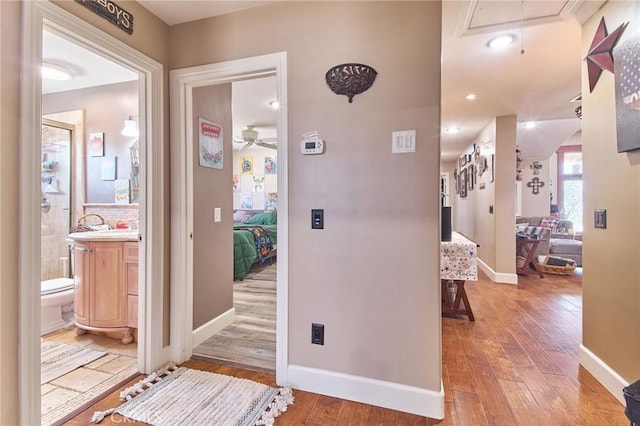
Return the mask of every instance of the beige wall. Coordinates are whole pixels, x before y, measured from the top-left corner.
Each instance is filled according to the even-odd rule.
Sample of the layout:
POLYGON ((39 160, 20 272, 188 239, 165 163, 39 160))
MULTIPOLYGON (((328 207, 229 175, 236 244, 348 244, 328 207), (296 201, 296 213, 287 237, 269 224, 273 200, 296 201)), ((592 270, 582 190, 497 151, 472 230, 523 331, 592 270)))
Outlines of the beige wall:
MULTIPOLYGON (((583 286, 583 345, 629 383, 640 378, 640 278, 640 169, 640 151, 617 153, 616 140, 616 119, 614 95, 614 75, 607 71, 603 72, 592 93, 589 92, 587 71, 584 63, 582 69, 583 123, 583 160, 584 204, 583 261, 584 265, 583 286), (593 224, 593 209, 607 209, 607 229, 594 229, 593 224)), ((587 53, 600 20, 604 16, 609 33, 624 22, 630 22, 620 41, 640 31, 640 3, 629 1, 609 2, 582 27, 582 51, 587 53)))
POLYGON ((194 151, 193 176, 193 221, 193 252, 193 328, 197 328, 233 307, 233 246, 232 223, 232 173, 233 168, 231 106, 231 84, 224 84, 193 89, 193 147, 194 151), (199 140, 198 121, 199 117, 223 126, 223 170, 199 166, 198 148, 199 140), (221 208, 222 221, 214 223, 214 208, 221 208))
POLYGON ((522 166, 522 191, 521 216, 527 217, 532 216, 549 216, 550 212, 550 173, 551 171, 549 159, 541 160, 529 160, 523 159, 521 164, 522 166), (538 190, 539 194, 534 194, 531 188, 526 186, 534 177, 538 177, 545 185, 538 190), (534 175, 533 171, 530 167, 534 161, 538 161, 542 166, 538 175, 534 175))
POLYGON ((9 425, 18 424, 18 350, 18 243, 18 223, 19 211, 18 207, 19 123, 20 30, 21 12, 19 2, 0 1, 0 182, 0 337, 0 412, 0 424, 9 425))
MULTIPOLYGON (((473 145, 480 146, 482 155, 486 155, 491 163, 490 156, 494 155, 493 164, 494 182, 491 182, 491 164, 488 171, 477 179, 473 190, 467 192, 467 198, 462 198, 452 190, 453 229, 463 233, 479 244, 478 256, 495 274, 514 274, 515 270, 515 241, 514 237, 515 219, 515 166, 516 116, 495 117, 480 133, 473 143, 461 153, 469 154, 473 152, 473 145), (485 183, 485 189, 480 189, 480 183, 485 183), (493 207, 493 213, 489 212, 493 207)), ((505 279, 500 275, 495 277, 499 282, 505 279)))
POLYGON ((86 203, 114 203, 114 180, 102 180, 101 171, 101 163, 104 157, 94 157, 89 155, 87 149, 90 133, 99 132, 104 133, 104 150, 105 156, 115 156, 117 161, 116 174, 116 179, 130 179, 130 156, 129 147, 135 139, 121 135, 124 121, 129 115, 138 116, 138 81, 114 84, 63 92, 49 94, 42 97, 42 108, 43 114, 48 114, 74 110, 84 110, 84 147, 83 152, 87 153, 86 160, 86 203))
POLYGON ((440 2, 281 2, 234 14, 171 27, 171 68, 181 68, 286 50, 288 57, 289 183, 289 363, 404 384, 434 390, 441 390, 440 339, 438 185, 439 157, 440 55, 440 2), (356 96, 352 104, 332 93, 323 79, 328 68, 344 62, 363 62, 377 69, 378 78, 369 92, 356 96), (417 130, 417 153, 391 155, 392 130, 417 130), (305 132, 317 130, 327 145, 325 155, 301 156, 298 143, 305 132), (325 323, 325 346, 310 344, 311 322, 325 323), (325 208, 325 230, 310 230, 310 209, 325 208))

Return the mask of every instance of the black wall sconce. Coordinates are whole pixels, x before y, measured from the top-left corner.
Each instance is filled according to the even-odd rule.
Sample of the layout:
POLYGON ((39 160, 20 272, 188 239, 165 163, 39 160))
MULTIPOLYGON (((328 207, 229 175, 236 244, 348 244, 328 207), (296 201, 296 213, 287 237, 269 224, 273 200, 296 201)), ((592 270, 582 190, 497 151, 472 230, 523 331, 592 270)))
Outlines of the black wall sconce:
POLYGON ((341 95, 347 95, 349 104, 352 103, 354 96, 364 92, 370 88, 376 77, 377 73, 375 69, 367 65, 354 63, 348 63, 335 66, 328 71, 325 76, 327 84, 334 93, 341 95))

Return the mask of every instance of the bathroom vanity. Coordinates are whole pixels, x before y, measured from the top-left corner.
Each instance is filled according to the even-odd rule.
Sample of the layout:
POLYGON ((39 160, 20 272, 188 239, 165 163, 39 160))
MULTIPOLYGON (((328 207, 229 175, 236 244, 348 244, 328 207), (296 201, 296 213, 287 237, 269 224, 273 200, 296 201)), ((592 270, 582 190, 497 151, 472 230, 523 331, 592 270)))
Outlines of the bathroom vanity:
POLYGON ((74 319, 78 335, 85 334, 87 330, 104 332, 123 331, 124 335, 122 342, 126 344, 133 342, 138 322, 138 231, 122 230, 107 230, 90 232, 73 233, 68 236, 73 240, 74 282, 75 289, 74 304, 74 319))

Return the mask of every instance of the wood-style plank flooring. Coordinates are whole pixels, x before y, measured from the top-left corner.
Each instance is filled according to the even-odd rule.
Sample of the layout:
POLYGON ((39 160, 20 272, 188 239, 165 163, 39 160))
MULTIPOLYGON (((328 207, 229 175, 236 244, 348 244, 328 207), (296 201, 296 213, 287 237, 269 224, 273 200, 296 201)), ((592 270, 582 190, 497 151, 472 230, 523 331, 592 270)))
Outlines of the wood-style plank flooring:
POLYGON ((233 366, 242 367, 275 373, 276 357, 276 263, 270 264, 254 265, 243 281, 234 281, 233 303, 235 310, 235 318, 234 322, 201 344, 194 348, 193 353, 194 358, 208 360, 233 366))
MULTIPOLYGON (((477 321, 471 322, 462 317, 443 319, 443 376, 446 417, 440 421, 400 412, 301 391, 294 390, 295 403, 275 421, 279 425, 424 425, 629 425, 622 406, 591 375, 578 365, 578 350, 581 339, 581 281, 578 268, 576 275, 570 277, 549 275, 542 279, 535 277, 520 277, 520 284, 516 286, 491 283, 482 272, 478 282, 467 283, 466 289, 477 321)), ((191 359, 185 366, 252 379, 275 387, 275 377, 269 373, 247 370, 191 359)), ((86 425, 94 411, 107 409, 118 404, 118 393, 115 392, 67 423, 71 425, 86 425)), ((112 426, 127 421, 115 415, 105 419, 102 424, 112 426)))

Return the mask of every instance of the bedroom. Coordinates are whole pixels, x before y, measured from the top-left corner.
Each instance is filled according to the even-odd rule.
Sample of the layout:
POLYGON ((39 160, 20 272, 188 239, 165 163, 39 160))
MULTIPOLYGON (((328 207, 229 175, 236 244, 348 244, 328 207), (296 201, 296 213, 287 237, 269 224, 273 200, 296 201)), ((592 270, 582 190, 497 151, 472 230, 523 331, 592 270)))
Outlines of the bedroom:
MULTIPOLYGON (((235 321, 193 349, 194 356, 275 372, 275 319, 277 232, 277 129, 277 105, 272 105, 276 98, 276 77, 260 78, 233 82, 231 86, 232 122, 232 184, 229 188, 233 201, 233 301, 235 321)), ((216 117, 206 117, 214 122, 216 117)), ((225 210, 222 215, 230 214, 225 210)))

